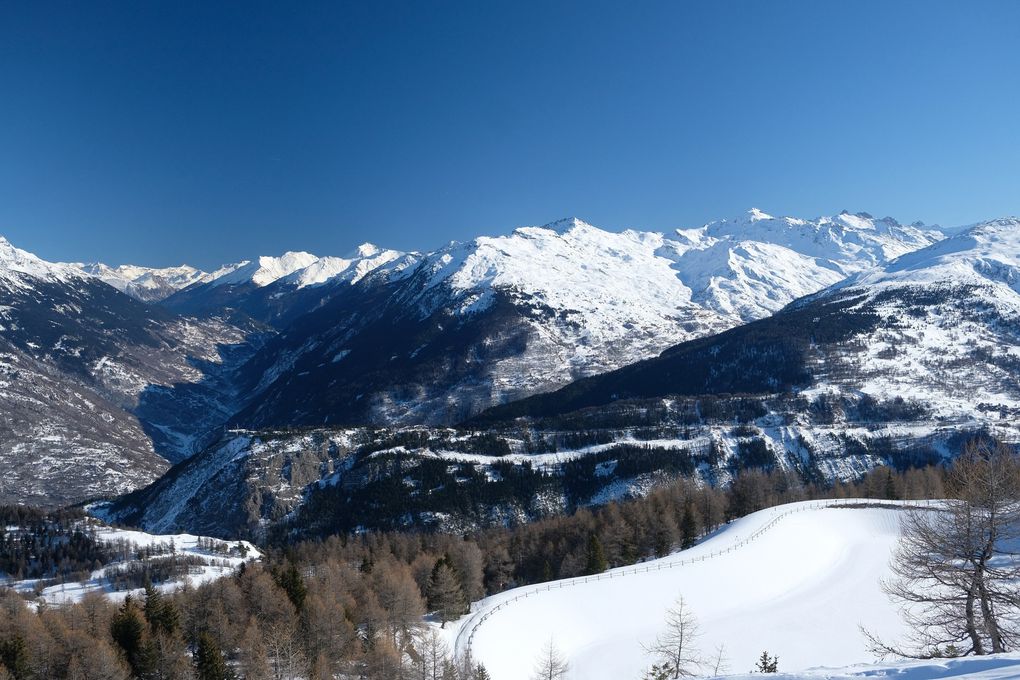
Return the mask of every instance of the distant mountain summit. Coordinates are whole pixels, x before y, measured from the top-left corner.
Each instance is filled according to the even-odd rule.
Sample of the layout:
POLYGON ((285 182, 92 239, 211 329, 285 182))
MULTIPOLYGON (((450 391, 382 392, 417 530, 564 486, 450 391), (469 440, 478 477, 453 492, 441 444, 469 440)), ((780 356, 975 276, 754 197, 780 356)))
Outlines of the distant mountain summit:
POLYGON ((331 287, 317 290, 318 305, 271 342, 251 361, 245 391, 262 394, 232 420, 235 424, 254 427, 296 423, 381 424, 452 423, 492 406, 651 357, 679 342, 709 335, 769 315, 793 301, 913 248, 926 247, 943 236, 940 231, 857 215, 807 220, 771 217, 756 209, 744 217, 668 234, 630 230, 611 233, 574 218, 446 246, 433 252, 399 258, 338 296, 331 287))
POLYGON ((0 284, 9 290, 31 288, 34 282, 66 282, 83 277, 82 273, 74 266, 47 262, 28 252, 15 247, 7 240, 0 235, 0 284))
POLYGON ((920 404, 927 417, 994 425, 1020 416, 1020 384, 1017 358, 1020 354, 1020 219, 1009 217, 982 223, 927 247, 904 254, 881 267, 860 272, 821 291, 795 301, 776 314, 703 340, 678 344, 660 356, 570 385, 560 390, 494 409, 483 416, 485 422, 523 415, 545 416, 605 405, 620 399, 710 394, 772 394, 790 391, 824 403, 862 398, 920 404))
POLYGON ((49 263, 0 239, 0 470, 0 502, 60 503, 130 490, 155 478, 168 466, 168 459, 179 459, 194 453, 192 434, 219 424, 216 417, 229 390, 212 379, 230 358, 240 357, 248 332, 217 319, 187 320, 133 298, 73 265, 49 263), (161 402, 153 396, 176 391, 188 397, 161 402))
POLYGON ((160 301, 180 290, 196 283, 210 279, 210 275, 193 267, 186 265, 164 268, 151 268, 132 265, 123 265, 111 267, 101 263, 71 265, 88 275, 93 276, 136 299, 148 302, 160 301))
POLYGON ((404 253, 365 243, 341 258, 293 252, 244 260, 209 273, 187 266, 164 268, 49 263, 0 239, 0 358, 7 374, 0 396, 8 420, 0 422, 0 456, 23 488, 22 498, 71 500, 86 493, 120 491, 145 483, 166 466, 200 451, 226 427, 452 424, 497 406, 655 357, 679 343, 702 339, 769 316, 796 300, 936 242, 943 235, 936 229, 857 214, 803 220, 751 211, 741 217, 668 233, 633 230, 610 232, 573 218, 451 244, 427 253, 404 253), (69 471, 87 459, 93 472, 76 476, 69 471))

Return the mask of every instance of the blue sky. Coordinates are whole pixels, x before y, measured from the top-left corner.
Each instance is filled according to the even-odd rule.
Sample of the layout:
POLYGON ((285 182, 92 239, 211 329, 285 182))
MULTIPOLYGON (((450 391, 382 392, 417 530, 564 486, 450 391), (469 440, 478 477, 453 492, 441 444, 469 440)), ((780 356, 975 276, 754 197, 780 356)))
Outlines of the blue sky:
POLYGON ((0 234, 46 258, 166 265, 187 261, 202 266, 291 249, 341 255, 364 240, 402 249, 429 249, 445 242, 575 215, 607 229, 693 226, 757 206, 774 213, 812 217, 845 209, 953 225, 1020 211, 1020 50, 1015 49, 1020 7, 1018 2, 713 2, 449 2, 269 3, 247 2, 16 2, 0 4, 0 234))

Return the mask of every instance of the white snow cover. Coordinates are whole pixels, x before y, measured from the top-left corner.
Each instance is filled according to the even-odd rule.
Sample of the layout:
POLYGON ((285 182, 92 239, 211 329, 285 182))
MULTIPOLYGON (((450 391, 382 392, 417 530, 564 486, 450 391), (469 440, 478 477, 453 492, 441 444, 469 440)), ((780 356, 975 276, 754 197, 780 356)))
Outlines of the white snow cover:
MULTIPOLYGON (((842 669, 822 668, 795 673, 780 673, 769 676, 775 680, 878 680, 885 678, 900 680, 938 680, 946 677, 955 680, 1015 680, 1020 677, 1020 653, 1003 654, 951 659, 940 659, 921 661, 904 661, 855 666, 842 669)), ((761 674, 725 675, 729 680, 761 680, 761 674)))
POLYGON ((261 256, 256 262, 244 261, 223 274, 209 281, 213 286, 241 284, 249 281, 253 282, 256 286, 263 287, 281 278, 315 263, 319 258, 307 252, 296 251, 289 251, 279 257, 261 256))
POLYGON ((927 227, 921 223, 902 225, 891 217, 877 219, 865 213, 851 214, 845 211, 833 217, 821 217, 810 220, 788 217, 773 217, 753 207, 747 214, 735 219, 712 222, 702 228, 705 238, 739 241, 748 240, 766 242, 785 247, 807 256, 829 261, 839 266, 846 274, 870 268, 916 249, 922 244, 930 244, 944 237, 944 231, 935 227, 927 227))
POLYGON ((462 311, 484 308, 490 301, 492 288, 520 291, 551 307, 576 313, 594 333, 620 334, 621 318, 633 324, 672 325, 703 307, 714 321, 731 325, 768 315, 792 301, 909 251, 932 244, 943 236, 939 230, 900 226, 895 220, 844 214, 812 220, 774 218, 756 209, 737 219, 714 222, 697 229, 678 230, 675 235, 629 230, 617 233, 602 230, 573 217, 541 227, 521 227, 508 236, 481 237, 464 244, 453 244, 426 257, 431 271, 431 287, 445 281, 457 291, 471 292, 462 311))
MULTIPOLYGON (((501 296, 523 312, 529 331, 526 351, 490 361, 485 367, 487 386, 482 407, 557 387, 574 380, 654 356, 674 344, 716 333, 775 312, 797 298, 838 282, 847 274, 886 260, 885 253, 904 249, 911 238, 918 249, 935 241, 940 232, 896 227, 856 215, 806 221, 792 218, 765 219, 759 210, 749 217, 671 234, 630 230, 611 233, 574 218, 539 227, 524 227, 504 236, 478 238, 466 243, 454 243, 422 257, 419 264, 394 273, 392 277, 413 277, 416 312, 423 317, 439 312, 466 316, 489 308, 501 296), (805 255, 782 244, 811 247, 813 255, 805 255)), ((392 393, 374 397, 374 417, 389 422, 426 421, 444 408, 445 395, 432 400, 392 393)), ((477 389, 474 377, 463 389, 477 389)))
POLYGON ((76 263, 71 265, 127 294, 143 299, 160 299, 191 285, 209 280, 209 274, 188 265, 180 265, 175 267, 153 268, 127 264, 114 267, 101 263, 86 264, 76 263))
POLYGON ((883 268, 848 278, 840 287, 869 286, 875 288, 884 288, 897 285, 926 285, 950 283, 959 284, 996 285, 1002 293, 1015 298, 1020 292, 1020 217, 1007 217, 973 225, 964 231, 928 247, 910 252, 896 259, 883 268))
POLYGON ((942 417, 978 417, 1004 409, 1002 419, 1020 410, 1020 393, 1012 363, 1020 352, 1020 219, 1013 217, 984 222, 926 248, 903 255, 882 268, 856 274, 818 296, 847 293, 861 298, 855 305, 888 320, 873 331, 854 338, 861 349, 855 355, 854 385, 838 377, 827 382, 824 371, 815 391, 826 391, 836 384, 883 398, 900 397, 921 400, 942 417), (913 300, 919 296, 927 302, 917 304, 913 300))
POLYGON ((15 247, 4 238, 0 236, 0 283, 17 288, 27 288, 31 286, 30 279, 33 278, 51 281, 68 281, 74 279, 79 279, 83 276, 74 266, 44 261, 33 254, 15 247))
MULTIPOLYGON (((789 217, 775 218, 755 208, 743 216, 669 234, 642 231, 606 232, 573 217, 540 227, 523 227, 506 236, 479 238, 467 243, 455 243, 423 256, 424 266, 430 270, 430 288, 444 281, 467 296, 460 303, 461 312, 482 309, 490 302, 493 288, 516 290, 592 326, 592 338, 619 338, 623 326, 648 323, 651 334, 683 321, 716 330, 770 314, 791 301, 943 237, 940 231, 915 225, 903 227, 890 218, 877 221, 864 213, 806 220, 789 217)), ((166 268, 96 264, 50 265, 21 250, 14 259, 34 258, 30 271, 82 271, 141 299, 155 299, 197 283, 236 285, 250 281, 261 288, 283 278, 301 288, 337 278, 355 283, 371 272, 387 265, 395 272, 406 268, 421 257, 365 243, 347 257, 321 257, 298 251, 237 262, 207 273, 186 265, 166 268)), ((5 240, 0 250, 15 251, 5 240)))
MULTIPOLYGON (((225 541, 187 534, 157 535, 139 531, 102 526, 96 529, 96 537, 99 541, 113 544, 122 541, 137 547, 153 546, 172 543, 177 554, 194 556, 202 559, 207 564, 194 566, 194 572, 174 581, 162 583, 156 587, 165 592, 171 592, 187 584, 193 586, 231 574, 244 562, 261 559, 261 554, 254 545, 246 541, 225 541), (245 550, 243 556, 236 551, 230 554, 211 552, 199 547, 200 538, 207 542, 211 541, 229 547, 243 545, 245 550)), ((54 585, 44 588, 37 599, 50 605, 77 602, 88 592, 101 592, 111 599, 121 600, 128 595, 139 596, 143 589, 114 591, 104 579, 108 571, 126 563, 115 562, 92 572, 87 580, 54 585)), ((9 585, 20 593, 31 593, 35 591, 36 580, 30 579, 6 584, 0 579, 0 585, 9 585)))
POLYGON ((404 256, 400 251, 379 248, 372 243, 363 243, 351 254, 346 257, 323 257, 309 265, 286 276, 282 280, 299 288, 321 284, 338 278, 351 284, 356 283, 369 273, 404 256))
POLYGON ((833 667, 874 661, 858 628, 859 624, 886 638, 895 638, 905 632, 897 610, 880 588, 880 579, 890 575, 888 563, 899 534, 900 508, 883 502, 883 507, 824 507, 832 501, 796 503, 761 511, 736 521, 692 549, 640 565, 612 570, 601 575, 521 588, 487 598, 445 633, 460 655, 470 651, 475 660, 484 663, 495 680, 527 680, 533 671, 535 658, 550 638, 569 660, 573 680, 614 680, 639 677, 652 661, 643 649, 661 631, 666 610, 682 594, 704 633, 697 644, 709 656, 718 644, 724 644, 731 672, 749 672, 763 649, 780 656, 782 670, 795 672, 819 666, 833 667))

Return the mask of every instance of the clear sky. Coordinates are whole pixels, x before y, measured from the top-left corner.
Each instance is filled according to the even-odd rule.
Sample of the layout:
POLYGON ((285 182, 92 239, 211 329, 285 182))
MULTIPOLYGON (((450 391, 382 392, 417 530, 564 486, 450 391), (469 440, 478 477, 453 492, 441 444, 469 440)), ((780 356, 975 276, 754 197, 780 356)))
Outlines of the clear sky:
POLYGON ((0 3, 0 234, 48 259, 167 265, 186 261, 202 267, 295 248, 339 256, 365 240, 400 249, 417 249, 574 215, 607 229, 694 226, 756 206, 773 213, 811 217, 847 209, 953 226, 1020 211, 1020 2, 789 2, 439 2, 65 2, 0 3))

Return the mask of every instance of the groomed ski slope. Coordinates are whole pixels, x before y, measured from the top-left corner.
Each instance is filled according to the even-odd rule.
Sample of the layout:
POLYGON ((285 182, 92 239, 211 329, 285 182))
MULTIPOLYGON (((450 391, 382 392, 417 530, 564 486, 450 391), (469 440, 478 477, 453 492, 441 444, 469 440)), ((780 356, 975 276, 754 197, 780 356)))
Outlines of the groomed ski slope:
POLYGON ((449 632, 458 654, 468 653, 486 666, 494 680, 526 680, 533 674, 535 658, 550 638, 569 661, 573 680, 637 680, 651 662, 641 645, 651 643, 661 630, 667 608, 682 594, 698 621, 703 634, 698 645, 706 657, 724 643, 730 674, 748 673, 763 650, 779 655, 781 671, 792 672, 823 666, 832 668, 875 661, 858 628, 859 624, 888 639, 905 632, 896 608, 881 591, 880 579, 890 574, 888 564, 898 536, 901 506, 882 501, 882 507, 862 507, 857 499, 851 505, 820 501, 791 504, 765 510, 737 520, 694 548, 633 567, 615 569, 598 576, 515 589, 483 600, 449 632))

